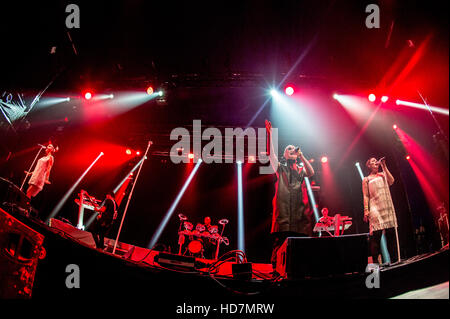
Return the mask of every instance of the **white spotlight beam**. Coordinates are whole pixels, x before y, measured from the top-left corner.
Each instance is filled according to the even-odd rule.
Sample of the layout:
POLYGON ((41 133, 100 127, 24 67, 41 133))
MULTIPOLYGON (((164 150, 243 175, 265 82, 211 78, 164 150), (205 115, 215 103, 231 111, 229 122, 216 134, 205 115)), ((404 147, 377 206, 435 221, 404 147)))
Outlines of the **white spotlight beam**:
POLYGON ((66 193, 53 210, 50 215, 47 219, 47 224, 50 219, 55 217, 58 213, 69 197, 71 195, 82 180, 90 170, 100 158, 105 153, 101 152, 98 156, 84 172, 68 191, 66 193))
POLYGON ((158 240, 162 232, 166 226, 169 220, 177 206, 183 195, 190 183, 197 171, 203 160, 199 159, 194 168, 185 182, 182 188, 174 201, 170 207, 162 221, 158 227, 149 244, 148 248, 151 249, 154 247, 158 240))
POLYGON ((245 253, 245 240, 244 219, 243 198, 242 172, 242 162, 238 161, 237 164, 238 169, 237 173, 238 177, 238 250, 240 250, 245 253))
POLYGON ((396 104, 399 105, 407 106, 424 110, 430 110, 436 113, 437 113, 449 116, 449 111, 450 110, 439 107, 416 103, 405 101, 400 100, 396 100, 396 104))
POLYGON ((316 206, 316 202, 315 199, 310 182, 308 177, 305 177, 305 182, 310 201, 312 206, 315 217, 316 223, 320 219, 318 210, 316 206))
POLYGON ((364 175, 363 173, 359 162, 358 162, 354 165, 356 166, 361 178, 362 181, 364 179, 364 175))

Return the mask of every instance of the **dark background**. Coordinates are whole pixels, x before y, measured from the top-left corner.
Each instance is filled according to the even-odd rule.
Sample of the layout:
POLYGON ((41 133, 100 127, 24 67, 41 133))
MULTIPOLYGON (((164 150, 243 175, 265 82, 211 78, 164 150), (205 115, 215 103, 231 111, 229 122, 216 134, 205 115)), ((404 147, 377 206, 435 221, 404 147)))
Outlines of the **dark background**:
MULTIPOLYGON (((217 1, 213 2, 95 1, 78 1, 81 12, 81 29, 68 29, 64 26, 66 1, 35 3, 17 2, 1 5, 1 29, 2 49, 0 89, 2 93, 22 94, 26 105, 54 79, 43 97, 72 96, 72 101, 48 107, 37 105, 32 111, 9 126, 2 122, 1 175, 19 185, 37 151, 36 144, 51 140, 60 147, 51 175, 51 183, 32 202, 44 217, 55 207, 59 200, 101 150, 106 154, 91 171, 79 186, 98 198, 117 185, 136 160, 123 157, 125 147, 145 151, 148 139, 154 142, 133 195, 121 238, 125 242, 146 247, 193 165, 174 165, 165 154, 174 143, 168 136, 173 128, 181 126, 190 129, 193 119, 201 119, 205 127, 264 127, 264 120, 269 118, 280 131, 279 152, 289 143, 300 144, 307 157, 316 158, 314 183, 322 185, 320 157, 327 154, 337 188, 331 191, 324 188, 318 197, 319 207, 328 206, 332 214, 340 213, 354 218, 350 233, 368 232, 368 226, 362 222, 361 180, 355 168, 355 161, 363 165, 370 156, 386 156, 388 165, 396 179, 392 192, 397 211, 403 255, 412 256, 418 252, 413 231, 423 224, 428 232, 430 249, 438 248, 433 216, 416 177, 404 157, 405 152, 396 139, 391 127, 394 121, 432 154, 438 154, 432 137, 438 130, 429 113, 422 110, 395 107, 395 98, 421 103, 417 90, 433 105, 448 108, 448 18, 443 1, 217 1), (124 90, 144 92, 149 84, 165 88, 167 103, 163 106, 153 100, 117 114, 109 109, 77 98, 87 88, 99 93, 119 93, 124 90), (370 92, 391 95, 391 100, 378 111, 375 119, 348 153, 348 148, 362 129, 332 97, 335 92, 365 96, 370 92), (268 98, 268 90, 273 87, 283 88, 286 83, 293 83, 300 94, 314 100, 304 111, 302 121, 284 116, 268 98), (381 29, 367 29, 365 7, 370 3, 378 3, 381 11, 381 29), (423 53, 409 69, 408 64, 423 46, 423 53), (73 50, 67 31, 74 42, 77 55, 73 50), (56 54, 50 54, 51 47, 56 47, 56 54)), ((184 213, 196 224, 209 214, 215 222, 224 217, 231 220, 224 233, 230 238, 230 250, 237 246, 237 185, 235 164, 202 164, 159 241, 176 250, 177 213, 184 213)), ((272 176, 259 176, 257 164, 244 164, 244 204, 247 254, 252 261, 267 262, 270 256, 269 238, 274 180, 272 176)), ((72 196, 59 215, 76 222, 77 207, 72 196)), ((448 116, 437 115, 437 119, 448 137, 448 116)), ((448 187, 448 162, 435 155, 447 169, 440 174, 448 187)), ((442 198, 448 208, 448 194, 442 198)))

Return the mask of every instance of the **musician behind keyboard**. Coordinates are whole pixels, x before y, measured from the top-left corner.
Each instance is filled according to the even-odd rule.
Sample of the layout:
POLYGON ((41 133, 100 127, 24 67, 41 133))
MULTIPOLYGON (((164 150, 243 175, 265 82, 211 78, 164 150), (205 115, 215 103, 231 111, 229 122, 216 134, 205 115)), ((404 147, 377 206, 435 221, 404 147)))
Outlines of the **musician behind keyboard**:
POLYGON ((326 207, 322 209, 321 212, 323 216, 319 219, 318 223, 320 223, 327 227, 333 226, 334 222, 334 217, 332 217, 328 216, 329 210, 328 212, 328 207, 327 209, 326 207))

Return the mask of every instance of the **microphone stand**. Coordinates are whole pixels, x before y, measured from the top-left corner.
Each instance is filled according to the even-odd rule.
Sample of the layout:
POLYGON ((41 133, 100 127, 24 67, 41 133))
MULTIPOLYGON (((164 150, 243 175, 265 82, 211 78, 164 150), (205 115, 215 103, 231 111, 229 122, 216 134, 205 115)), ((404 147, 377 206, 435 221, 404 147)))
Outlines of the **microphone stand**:
MULTIPOLYGON (((400 249, 398 231, 398 223, 397 219, 395 215, 395 209, 394 212, 394 216, 396 221, 395 231, 396 238, 398 261, 395 263, 400 263, 401 261, 400 249)), ((381 165, 380 165, 384 174, 384 180, 387 186, 387 192, 389 196, 392 207, 394 209, 392 198, 389 187, 389 183, 387 181, 386 173, 381 165)), ((391 212, 390 214, 392 214, 391 212)))
MULTIPOLYGON (((33 161, 28 171, 27 172, 31 172, 31 170, 36 161, 39 156, 41 151, 42 151, 43 147, 40 146, 39 149, 38 154, 37 152, 36 156, 33 161)), ((26 173, 25 177, 21 185, 20 190, 22 191, 24 185, 29 174, 27 173, 26 173)))
POLYGON ((144 155, 144 159, 140 165, 139 169, 129 195, 128 198, 121 221, 117 235, 114 245, 113 249, 112 254, 115 254, 120 235, 124 221, 129 205, 134 189, 135 186, 141 171, 143 165, 147 156, 150 146, 153 144, 152 141, 149 141, 148 144, 146 151, 144 155))

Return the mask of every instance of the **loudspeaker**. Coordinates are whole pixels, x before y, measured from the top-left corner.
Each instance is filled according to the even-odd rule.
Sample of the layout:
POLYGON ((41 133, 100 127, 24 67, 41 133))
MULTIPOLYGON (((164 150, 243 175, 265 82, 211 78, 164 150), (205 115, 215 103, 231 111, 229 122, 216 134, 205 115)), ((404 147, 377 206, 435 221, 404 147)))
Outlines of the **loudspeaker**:
POLYGON ((96 246, 92 233, 85 231, 79 229, 69 224, 57 219, 51 218, 49 221, 49 226, 52 228, 57 229, 61 231, 72 238, 92 247, 96 247, 96 246))
POLYGON ((154 257, 154 261, 160 265, 164 267, 173 268, 177 268, 185 270, 194 270, 195 268, 195 259, 194 257, 178 255, 168 253, 160 252, 159 254, 154 257))
POLYGON ((30 211, 31 206, 30 205, 30 200, 23 191, 22 191, 14 184, 8 180, 4 179, 5 178, 0 178, 0 207, 8 211, 12 211, 19 212, 22 214, 28 215, 30 211))
POLYGON ((0 210, 0 299, 8 299, 31 298, 36 269, 39 259, 44 258, 46 253, 43 247, 44 236, 25 225, 1 209, 0 210))
POLYGON ((276 271, 286 279, 292 279, 315 278, 356 273, 364 273, 368 262, 368 234, 359 234, 357 235, 345 235, 337 237, 288 237, 280 248, 277 253, 277 262, 276 271))

